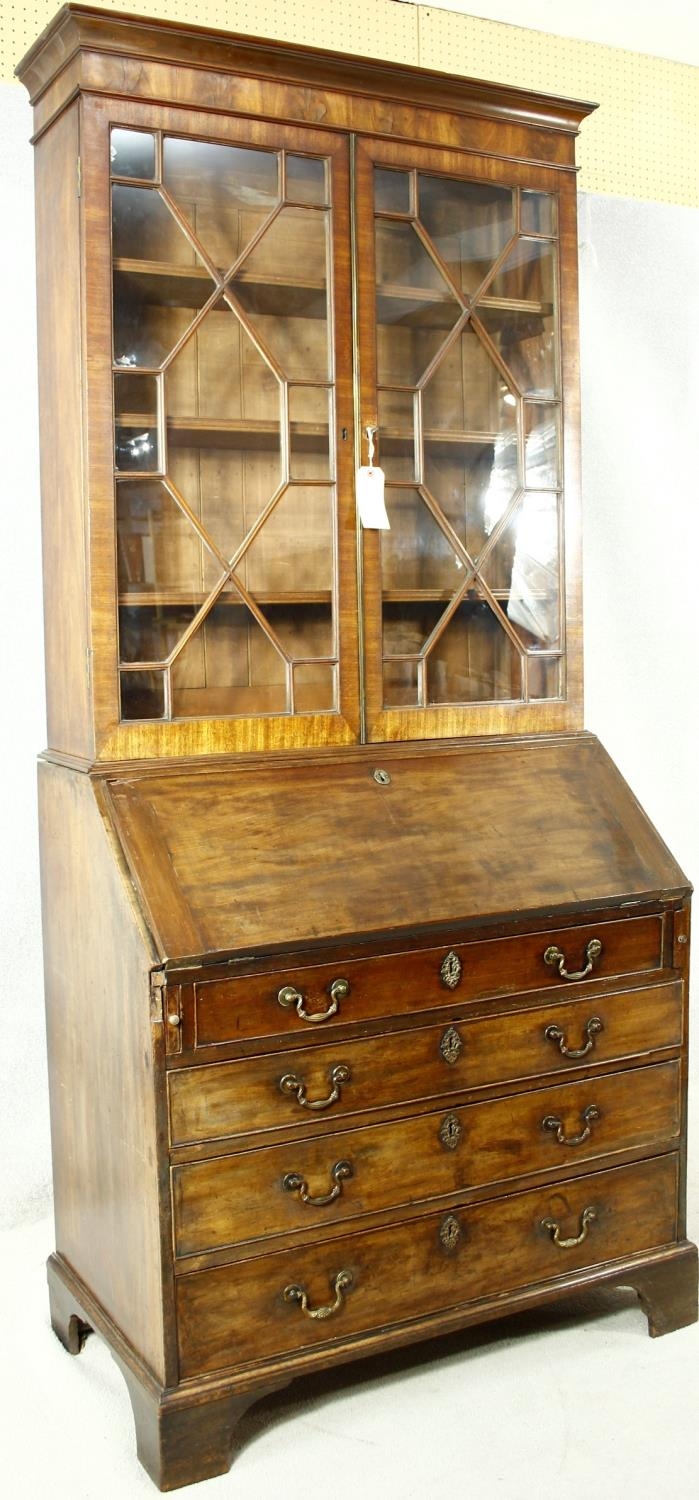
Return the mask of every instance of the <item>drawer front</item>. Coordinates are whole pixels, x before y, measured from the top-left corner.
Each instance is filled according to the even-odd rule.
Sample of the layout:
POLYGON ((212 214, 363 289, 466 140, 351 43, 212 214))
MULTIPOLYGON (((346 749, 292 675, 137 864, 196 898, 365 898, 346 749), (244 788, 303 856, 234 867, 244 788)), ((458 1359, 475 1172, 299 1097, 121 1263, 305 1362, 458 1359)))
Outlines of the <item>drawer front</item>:
POLYGON ((613 1152, 668 1143, 678 1135, 680 1122, 679 1063, 673 1062, 531 1091, 447 1111, 441 1110, 397 1121, 185 1165, 173 1169, 176 1251, 181 1257, 283 1233, 319 1230, 360 1215, 491 1185, 534 1172, 551 1171, 613 1152))
POLYGON ((455 1208, 395 1226, 302 1246, 270 1256, 180 1277, 177 1284, 178 1337, 182 1378, 348 1338, 454 1308, 667 1244, 676 1238, 677 1159, 674 1155, 598 1173, 467 1208, 455 1208), (327 1317, 313 1319, 308 1313, 339 1304, 327 1317), (285 1296, 287 1287, 307 1295, 306 1314, 297 1293, 285 1296), (335 1290, 340 1272, 352 1282, 335 1290))
POLYGON ((583 975, 592 989, 598 980, 659 969, 662 959, 662 917, 650 916, 571 927, 548 929, 536 933, 349 961, 295 968, 291 962, 285 968, 245 977, 206 981, 194 984, 194 1017, 185 1016, 184 1046, 203 1047, 283 1033, 307 1034, 380 1016, 397 1016, 471 1000, 570 985, 559 971, 560 961, 569 976, 583 975), (602 952, 589 960, 588 944, 599 940, 602 952), (562 959, 547 963, 544 955, 556 948, 562 959))
POLYGON ((297 1126, 307 1131, 323 1122, 384 1107, 553 1072, 641 1055, 655 1048, 682 1045, 682 985, 675 982, 645 989, 573 1000, 561 996, 558 1004, 472 1020, 456 1019, 440 1026, 296 1050, 286 1058, 277 1053, 246 1060, 182 1069, 169 1073, 170 1137, 174 1146, 297 1126))

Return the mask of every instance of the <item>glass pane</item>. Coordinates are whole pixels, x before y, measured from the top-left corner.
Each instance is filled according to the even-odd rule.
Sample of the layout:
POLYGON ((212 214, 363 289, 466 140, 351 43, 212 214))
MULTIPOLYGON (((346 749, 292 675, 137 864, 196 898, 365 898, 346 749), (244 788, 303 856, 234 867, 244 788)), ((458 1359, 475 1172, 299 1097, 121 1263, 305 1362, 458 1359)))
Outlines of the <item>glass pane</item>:
POLYGON ((564 696, 563 677, 563 663, 559 658, 531 657, 527 658, 527 670, 529 694, 530 699, 541 699, 546 700, 564 696))
POLYGON ((424 481, 471 556, 476 559, 519 487, 517 400, 476 332, 468 324, 426 385, 423 394, 423 419, 424 481))
POLYGON ((317 205, 325 205, 329 201, 327 185, 326 161, 321 159, 286 155, 286 199, 296 203, 307 203, 317 205))
POLYGON ((279 166, 277 153, 191 139, 165 137, 163 144, 163 182, 192 229, 206 254, 220 273, 224 274, 243 252, 279 200, 279 166))
POLYGON ((530 649, 555 647, 559 641, 559 546, 558 497, 553 493, 533 492, 523 496, 516 506, 514 513, 481 569, 481 576, 499 599, 524 646, 530 649))
POLYGON ((115 184, 112 190, 113 277, 114 283, 114 362, 128 367, 160 365, 190 326, 195 310, 202 307, 215 289, 211 278, 161 196, 156 190, 115 184))
POLYGON ((331 475, 332 456, 331 445, 331 394, 327 388, 308 386, 290 386, 288 394, 290 433, 289 447, 290 457, 290 475, 292 479, 329 479, 331 475))
POLYGON ((119 642, 120 660, 123 664, 134 662, 166 662, 196 615, 197 605, 166 605, 158 604, 122 605, 119 610, 119 642))
POLYGON ((383 605, 383 656, 417 656, 444 613, 445 606, 444 602, 417 600, 396 602, 385 598, 383 605))
POLYGON ((246 313, 257 336, 287 379, 312 382, 326 380, 330 377, 331 357, 327 311, 327 275, 329 216, 327 211, 290 207, 281 210, 246 258, 241 269, 230 283, 231 292, 246 313))
POLYGON ((418 664, 414 662, 405 662, 390 660, 384 662, 383 673, 384 706, 405 707, 414 707, 419 705, 418 676, 418 664))
POLYGON ((410 174, 376 167, 374 173, 375 208, 376 212, 410 214, 410 174))
POLYGON ((379 385, 415 386, 441 348, 462 312, 460 305, 411 224, 376 220, 377 350, 379 385))
POLYGON ((509 700, 521 698, 522 687, 520 655, 485 601, 469 602, 460 606, 433 648, 427 660, 427 697, 430 704, 509 700))
POLYGON ((327 663, 311 663, 295 665, 294 672, 295 706, 297 712, 331 710, 335 708, 335 687, 336 669, 334 665, 327 663))
POLYGON ((332 658, 335 654, 332 607, 326 591, 304 591, 304 598, 290 604, 275 604, 262 599, 262 612, 282 649, 292 660, 321 657, 332 658))
POLYGON ((237 570, 246 587, 262 599, 270 595, 297 593, 302 597, 305 592, 326 593, 329 601, 333 580, 333 537, 334 533, 333 492, 329 487, 293 485, 286 490, 253 540, 237 570))
MULTIPOLYGON (((129 481, 120 482, 117 487, 118 580, 120 596, 152 595, 157 592, 162 602, 201 603, 223 572, 221 565, 212 558, 181 508, 160 481, 129 481)), ((144 652, 138 658, 147 659, 144 652)))
POLYGON ((215 605, 174 662, 172 669, 172 710, 175 717, 250 715, 288 712, 286 665, 257 622, 232 591, 215 605))
POLYGON ((155 174, 155 141, 153 135, 125 129, 113 128, 111 132, 110 158, 113 176, 140 179, 152 179, 155 174))
POLYGON ((418 179, 419 189, 419 218, 456 283, 469 295, 473 295, 514 232, 512 189, 487 184, 432 177, 420 174, 418 179))
POLYGON ((489 287, 486 295, 477 303, 477 312, 519 387, 525 394, 547 396, 556 394, 557 384, 554 308, 554 245, 543 241, 520 239, 489 287))
MULTIPOLYGON (((230 561, 259 516, 279 488, 282 478, 280 383, 224 299, 209 311, 165 374, 165 406, 169 475, 223 557, 230 561)), ((205 583, 210 587, 214 578, 206 558, 205 583)))
POLYGON ((559 439, 558 432, 559 410, 558 405, 525 403, 525 484, 532 488, 548 488, 557 487, 559 483, 559 439))
POLYGON ((525 190, 521 196, 521 228, 523 232, 527 232, 551 236, 556 235, 556 199, 549 194, 525 190))
POLYGON ((155 377, 122 374, 114 376, 115 436, 115 469, 122 471, 158 471, 160 467, 157 420, 157 381, 155 377))
POLYGON ((415 429, 415 398, 412 393, 389 391, 379 391, 378 401, 379 445, 380 462, 388 481, 403 481, 414 482, 416 478, 415 429))
POLYGON ((149 719, 162 719, 165 713, 165 674, 161 672, 121 672, 120 678, 121 716, 122 720, 149 719))
POLYGON ((386 503, 391 529, 381 533, 382 582, 384 591, 403 591, 428 590, 450 598, 463 579, 464 566, 418 491, 386 486, 386 503))

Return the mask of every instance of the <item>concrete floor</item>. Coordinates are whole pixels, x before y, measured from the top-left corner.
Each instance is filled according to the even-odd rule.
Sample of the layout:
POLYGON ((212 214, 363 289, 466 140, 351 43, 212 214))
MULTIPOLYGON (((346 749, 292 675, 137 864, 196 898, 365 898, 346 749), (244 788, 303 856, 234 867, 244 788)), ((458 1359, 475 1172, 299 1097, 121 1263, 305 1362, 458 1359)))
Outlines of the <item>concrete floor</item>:
MULTIPOLYGON (((653 1341, 634 1295, 622 1290, 572 1301, 544 1314, 528 1314, 300 1383, 252 1409, 239 1429, 244 1442, 228 1475, 177 1492, 204 1500, 272 1500, 447 1500, 464 1495, 471 1500, 650 1500, 699 1495, 699 1325, 653 1341)), ((43 1261, 53 1246, 53 1224, 46 1219, 0 1235, 2 1359, 0 1363, 1 1491, 8 1500, 133 1500, 158 1493, 136 1459, 130 1407, 123 1380, 101 1340, 91 1336, 78 1359, 69 1357, 51 1333, 43 1261)))

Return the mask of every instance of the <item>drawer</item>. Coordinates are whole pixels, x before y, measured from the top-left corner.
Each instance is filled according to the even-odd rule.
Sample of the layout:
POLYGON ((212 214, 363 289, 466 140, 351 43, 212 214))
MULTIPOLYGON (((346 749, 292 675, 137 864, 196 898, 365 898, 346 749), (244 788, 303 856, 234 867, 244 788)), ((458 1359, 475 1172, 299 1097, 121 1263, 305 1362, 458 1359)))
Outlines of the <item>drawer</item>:
POLYGON ((477 1189, 532 1173, 565 1169, 571 1164, 615 1152, 667 1144, 678 1135, 680 1119, 679 1062, 668 1063, 566 1083, 480 1103, 356 1129, 176 1167, 172 1171, 176 1253, 182 1257, 289 1232, 320 1230, 360 1215, 477 1189))
POLYGON ((673 1155, 576 1178, 468 1208, 459 1207, 397 1225, 302 1246, 258 1259, 182 1276, 177 1281, 177 1319, 181 1378, 343 1340, 470 1304, 670 1243, 676 1238, 677 1158, 673 1155), (328 1316, 314 1319, 307 1314, 339 1304, 328 1316), (349 1283, 335 1291, 341 1273, 349 1283), (298 1293, 307 1295, 305 1314, 298 1293))
POLYGON ((559 973, 559 961, 547 962, 544 955, 556 947, 568 976, 585 975, 583 981, 593 990, 599 980, 660 969, 662 961, 662 917, 653 915, 614 921, 592 921, 589 925, 545 928, 538 933, 504 937, 323 964, 294 967, 292 960, 283 968, 234 978, 207 980, 194 984, 193 1017, 185 1004, 183 1044, 185 1048, 210 1046, 289 1032, 302 1035, 322 1024, 325 1030, 376 1017, 402 1015, 469 1000, 565 986, 571 982, 559 973), (589 942, 601 942, 601 950, 590 963, 587 954, 589 942))
POLYGON ((286 1058, 278 1053, 238 1061, 181 1069, 168 1074, 171 1143, 175 1146, 298 1126, 308 1132, 323 1122, 354 1114, 493 1084, 642 1055, 656 1048, 682 1045, 682 987, 680 981, 598 997, 571 1000, 561 994, 558 1004, 470 1020, 459 1017, 442 1025, 296 1050, 286 1058), (551 1026, 560 1034, 546 1035, 551 1026))

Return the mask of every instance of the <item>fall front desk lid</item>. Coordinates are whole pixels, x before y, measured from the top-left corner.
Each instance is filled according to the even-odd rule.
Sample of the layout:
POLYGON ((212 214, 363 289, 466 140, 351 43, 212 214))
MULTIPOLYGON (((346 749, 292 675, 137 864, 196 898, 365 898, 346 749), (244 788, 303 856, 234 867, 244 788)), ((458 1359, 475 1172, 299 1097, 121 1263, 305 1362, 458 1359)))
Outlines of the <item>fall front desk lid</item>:
POLYGON ((590 734, 555 739, 443 745, 379 746, 246 762, 234 761, 124 772, 107 778, 105 800, 162 961, 205 960, 310 946, 342 938, 398 935, 410 931, 611 906, 628 899, 686 894, 689 884, 600 743, 590 734))

